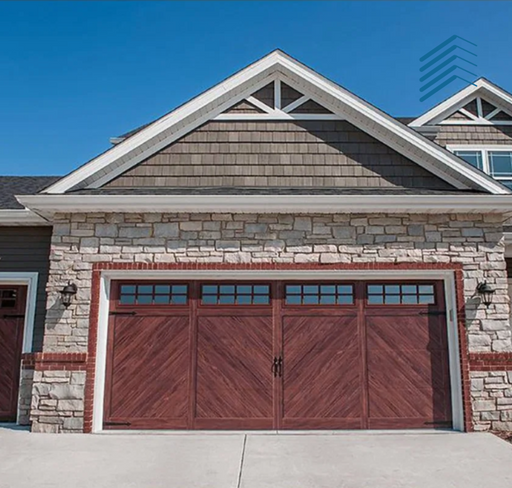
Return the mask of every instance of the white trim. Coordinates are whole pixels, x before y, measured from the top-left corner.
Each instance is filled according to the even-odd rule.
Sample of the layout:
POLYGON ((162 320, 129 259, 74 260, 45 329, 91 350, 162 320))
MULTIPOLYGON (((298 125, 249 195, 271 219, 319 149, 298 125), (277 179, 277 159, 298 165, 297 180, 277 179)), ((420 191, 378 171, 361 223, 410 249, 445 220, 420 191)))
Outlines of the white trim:
POLYGON ((0 225, 20 226, 35 225, 51 225, 49 222, 30 210, 28 209, 4 209, 0 211, 0 225))
POLYGON ((437 123, 437 125, 469 125, 473 126, 477 125, 482 126, 507 125, 512 125, 512 121, 497 121, 495 122, 491 120, 482 119, 478 119, 478 122, 467 120, 455 120, 447 119, 437 123))
POLYGON ((219 114, 211 120, 221 120, 225 121, 228 120, 239 121, 243 120, 247 121, 256 120, 345 120, 337 114, 313 114, 309 113, 299 114, 289 114, 283 111, 277 110, 267 114, 235 113, 219 114))
POLYGON ((304 95, 292 102, 284 108, 284 112, 288 113, 299 107, 305 103, 310 100, 310 97, 304 95))
POLYGON ((457 212, 472 213, 476 212, 505 213, 512 212, 512 198, 508 195, 466 194, 446 195, 310 195, 292 195, 42 195, 18 196, 18 200, 45 215, 51 215, 56 212, 93 212, 98 211, 107 212, 111 211, 130 212, 202 212, 283 213, 294 212, 317 213, 360 213, 364 212, 373 213, 391 212, 408 213, 453 213, 457 212))
POLYGON ((205 271, 193 270, 157 270, 151 271, 135 270, 115 271, 102 271, 100 283, 100 297, 98 327, 98 336, 96 356, 96 369, 94 389, 92 432, 97 433, 103 431, 103 411, 107 350, 109 297, 111 281, 115 279, 123 279, 136 278, 140 280, 151 279, 187 279, 191 280, 208 279, 225 279, 248 280, 260 279, 277 280, 325 279, 332 278, 347 280, 353 279, 357 280, 402 279, 435 279, 444 281, 444 285, 447 315, 447 327, 450 371, 452 407, 453 429, 457 431, 464 431, 462 388, 460 369, 459 339, 458 332, 455 293, 455 281, 453 271, 425 270, 321 270, 306 271, 270 270, 265 271, 251 270, 209 270, 205 271))
POLYGON ((305 66, 280 51, 275 51, 234 75, 223 82, 153 123, 47 188, 44 193, 63 193, 96 173, 104 175, 90 186, 99 187, 203 123, 221 113, 238 101, 255 92, 261 83, 269 84, 267 80, 286 77, 299 80, 301 93, 308 94, 308 87, 322 99, 321 103, 332 111, 416 162, 435 174, 461 189, 478 188, 497 194, 510 194, 510 190, 450 154, 442 148, 368 103, 305 66), (162 132, 172 130, 173 134, 162 137, 162 132), (119 166, 112 168, 113 163, 120 162, 119 166))
POLYGON ((485 115, 485 119, 489 120, 493 118, 496 115, 503 111, 499 108, 496 108, 496 109, 492 111, 486 116, 485 115))
POLYGON ((480 119, 464 108, 462 107, 463 108, 459 108, 457 112, 459 112, 465 115, 471 119, 476 121, 480 119))
POLYGON ((279 110, 281 110, 281 81, 279 77, 278 75, 274 83, 274 109, 279 110))
MULTIPOLYGON (((485 94, 487 92, 497 97, 504 104, 512 110, 512 95, 485 79, 481 78, 475 82, 475 85, 469 85, 408 124, 411 127, 417 128, 429 124, 441 123, 440 119, 442 119, 468 103, 475 98, 475 93, 481 93, 485 94)), ((479 118, 478 124, 490 123, 487 125, 510 125, 503 122, 505 121, 489 121, 484 118, 479 118)), ((496 102, 492 101, 492 105, 496 105, 496 102)), ((455 121, 449 123, 455 125, 455 121)), ((462 122, 457 122, 458 126, 462 122)), ((476 123, 472 122, 473 126, 476 123)))
POLYGON ((262 110, 266 113, 273 113, 273 109, 268 106, 267 105, 256 98, 252 96, 248 96, 245 100, 256 107, 261 109, 262 110))
MULTIPOLYGON (((0 272, 0 284, 5 285, 23 285, 27 287, 24 325, 23 332, 22 353, 30 353, 33 349, 33 337, 37 300, 38 272, 0 272)), ((20 415, 20 398, 18 394, 16 423, 18 423, 20 415)), ((19 380, 19 386, 21 385, 22 371, 20 367, 19 380)))
POLYGON ((482 102, 481 97, 477 97, 476 100, 477 109, 478 119, 484 118, 483 117, 483 113, 482 102))

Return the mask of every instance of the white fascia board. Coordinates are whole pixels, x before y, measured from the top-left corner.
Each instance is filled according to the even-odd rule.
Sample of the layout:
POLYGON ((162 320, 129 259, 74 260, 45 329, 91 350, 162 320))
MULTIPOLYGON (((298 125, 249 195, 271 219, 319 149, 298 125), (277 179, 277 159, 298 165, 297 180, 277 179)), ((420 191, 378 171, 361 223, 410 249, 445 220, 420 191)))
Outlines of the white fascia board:
POLYGON ((35 213, 28 209, 5 209, 0 211, 0 226, 5 225, 14 226, 47 225, 51 225, 49 222, 35 213))
POLYGON ((38 195, 17 197, 20 202, 37 212, 49 216, 58 212, 75 212, 79 213, 96 212, 164 212, 179 212, 202 213, 206 212, 227 213, 377 213, 389 212, 410 213, 502 213, 507 214, 512 212, 512 195, 477 195, 470 195, 38 195))
POLYGON ((512 108, 512 95, 485 79, 481 78, 475 82, 475 85, 469 85, 416 119, 409 123, 409 127, 420 127, 430 123, 434 123, 438 119, 448 115, 451 112, 464 105, 477 95, 477 92, 488 92, 495 96, 505 104, 512 108))

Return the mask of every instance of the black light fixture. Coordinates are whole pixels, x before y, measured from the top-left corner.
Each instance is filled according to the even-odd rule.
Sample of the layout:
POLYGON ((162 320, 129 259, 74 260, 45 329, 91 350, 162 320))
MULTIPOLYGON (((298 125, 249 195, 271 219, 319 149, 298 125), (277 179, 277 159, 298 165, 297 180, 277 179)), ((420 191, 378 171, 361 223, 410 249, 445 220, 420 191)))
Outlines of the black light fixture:
POLYGON ((61 295, 61 299, 64 306, 67 308, 69 307, 72 301, 73 296, 77 294, 77 285, 71 282, 67 282, 69 283, 60 291, 61 295))
POLYGON ((480 282, 477 286, 477 291, 480 296, 481 296, 481 300, 486 306, 487 308, 492 302, 493 294, 494 294, 496 290, 489 285, 485 280, 484 282, 480 282))

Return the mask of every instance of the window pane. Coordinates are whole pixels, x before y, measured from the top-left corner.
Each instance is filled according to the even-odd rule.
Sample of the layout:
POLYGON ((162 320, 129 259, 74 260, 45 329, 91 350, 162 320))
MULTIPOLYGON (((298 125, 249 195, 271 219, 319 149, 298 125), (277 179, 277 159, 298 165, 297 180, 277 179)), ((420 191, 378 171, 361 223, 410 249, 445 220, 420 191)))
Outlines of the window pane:
POLYGON ((155 285, 155 293, 160 294, 169 294, 171 289, 170 285, 155 285))
POLYGON ((186 304, 187 302, 187 296, 185 295, 173 295, 171 301, 171 303, 175 305, 179 305, 186 304))
POLYGON ((407 294, 416 294, 417 292, 417 286, 415 285, 403 285, 402 288, 402 293, 407 294))
POLYGON ((398 285, 386 285, 385 288, 385 293, 388 294, 399 294, 400 292, 400 286, 398 285))
POLYGON ((241 294, 245 294, 250 295, 252 292, 252 286, 250 285, 239 285, 237 288, 238 293, 241 294))
POLYGON ((153 286, 151 285, 139 285, 138 288, 138 293, 141 294, 152 294, 153 292, 153 286))
POLYGON ((400 296, 398 295, 386 295, 385 298, 385 303, 388 304, 399 304, 400 302, 400 296))
POLYGON ((500 152, 490 151, 489 156, 490 171, 492 176, 512 176, 512 152, 498 151, 500 152))
POLYGON ((126 305, 129 304, 135 304, 135 295, 122 295, 120 298, 120 304, 126 305))
POLYGON ((303 299, 303 303, 306 304, 317 304, 319 303, 319 299, 318 295, 304 295, 303 299))
POLYGON ((371 294, 382 294, 383 292, 383 286, 381 285, 368 285, 368 293, 371 294))
POLYGON ((463 150, 461 151, 454 151, 454 155, 455 154, 470 164, 481 170, 483 169, 482 155, 482 151, 467 151, 463 150))
POLYGON ((234 304, 235 302, 235 296, 233 295, 220 295, 219 299, 219 303, 222 304, 234 304))
POLYGON ((337 287, 339 295, 340 294, 351 294, 353 293, 353 289, 352 285, 340 285, 337 287))
POLYGON ((237 303, 240 304, 251 304, 252 299, 251 295, 239 295, 237 298, 237 303))
POLYGON ((172 288, 172 293, 175 294, 181 294, 186 295, 187 293, 187 285, 173 285, 172 288))
MULTIPOLYGON (((320 304, 331 305, 337 304, 336 303, 336 299, 335 295, 321 295, 320 300, 320 304)), ((349 298, 351 297, 345 296, 343 297, 345 298, 349 298)))
POLYGON ((122 285, 120 288, 120 293, 123 294, 135 294, 136 286, 134 285, 122 285))
POLYGON ((286 303, 290 305, 300 305, 301 303, 301 296, 299 295, 287 295, 286 299, 286 303))
POLYGON ((420 295, 419 298, 419 303, 422 304, 435 304, 434 295, 420 295))
POLYGON ((337 299, 337 303, 340 304, 351 304, 353 303, 353 299, 352 295, 339 295, 337 299))
POLYGON ((221 285, 220 288, 220 293, 223 294, 234 294, 235 288, 235 286, 233 285, 221 285))
POLYGON ((257 294, 268 294, 269 292, 269 286, 267 285, 255 285, 254 288, 254 293, 257 294))
POLYGON ((268 296, 270 295, 255 295, 253 298, 253 304, 260 305, 264 305, 269 304, 270 297, 268 296))
POLYGON ((304 290, 302 291, 306 294, 317 294, 319 293, 319 289, 318 285, 304 285, 303 288, 304 290))
POLYGON ((402 298, 402 303, 405 304, 417 304, 418 302, 417 295, 403 295, 402 298))
POLYGON ((422 294, 433 294, 433 285, 420 285, 419 288, 419 293, 422 294))
POLYGON ((322 285, 320 288, 321 293, 324 294, 333 294, 333 296, 336 292, 336 288, 335 285, 322 285))
POLYGON ((139 304, 151 304, 153 300, 153 297, 150 295, 139 295, 137 298, 138 305, 139 304))
POLYGON ((215 295, 203 295, 202 300, 203 303, 206 304, 216 304, 217 302, 217 296, 215 295))
POLYGON ((204 285, 203 284, 202 289, 203 294, 216 294, 218 291, 218 287, 215 285, 204 285))
POLYGON ((371 304, 383 304, 383 296, 381 295, 369 295, 368 298, 368 303, 371 304))
POLYGON ((301 286, 299 285, 287 285, 286 288, 286 293, 289 294, 300 294, 301 292, 301 286))
POLYGON ((168 304, 169 302, 169 295, 155 295, 154 299, 154 303, 157 304, 168 304))

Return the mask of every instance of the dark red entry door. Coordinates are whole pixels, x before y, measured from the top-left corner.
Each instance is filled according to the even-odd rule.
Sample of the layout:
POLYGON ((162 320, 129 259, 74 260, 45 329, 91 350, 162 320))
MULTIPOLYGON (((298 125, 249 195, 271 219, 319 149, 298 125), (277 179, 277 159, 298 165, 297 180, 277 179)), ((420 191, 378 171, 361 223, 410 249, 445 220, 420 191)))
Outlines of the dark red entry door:
POLYGON ((446 324, 442 282, 397 283, 281 282, 206 282, 160 283, 114 283, 107 363, 105 428, 265 429, 325 429, 450 427, 451 413, 446 324))
POLYGON ((16 420, 21 359, 26 299, 26 286, 7 286, 1 285, 0 290, 0 421, 12 422, 16 420))

